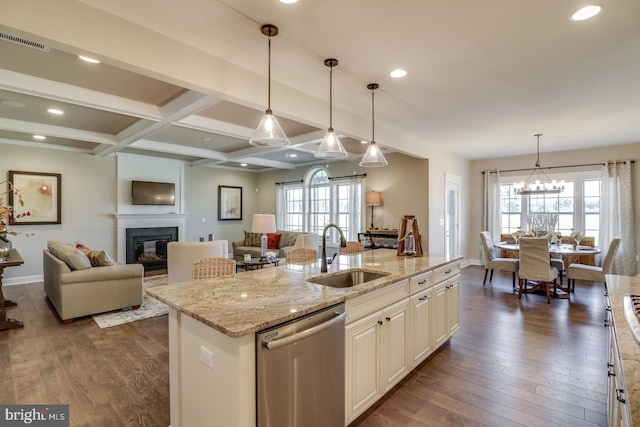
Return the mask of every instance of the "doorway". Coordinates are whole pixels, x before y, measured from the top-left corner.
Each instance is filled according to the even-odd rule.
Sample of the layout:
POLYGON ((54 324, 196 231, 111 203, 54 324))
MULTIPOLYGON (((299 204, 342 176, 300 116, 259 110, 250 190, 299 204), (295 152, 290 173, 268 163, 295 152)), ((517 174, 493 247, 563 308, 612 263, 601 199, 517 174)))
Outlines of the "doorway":
POLYGON ((459 256, 460 250, 460 234, 459 229, 460 219, 460 195, 462 178, 458 176, 449 174, 445 174, 446 187, 445 192, 445 255, 449 260, 459 256))

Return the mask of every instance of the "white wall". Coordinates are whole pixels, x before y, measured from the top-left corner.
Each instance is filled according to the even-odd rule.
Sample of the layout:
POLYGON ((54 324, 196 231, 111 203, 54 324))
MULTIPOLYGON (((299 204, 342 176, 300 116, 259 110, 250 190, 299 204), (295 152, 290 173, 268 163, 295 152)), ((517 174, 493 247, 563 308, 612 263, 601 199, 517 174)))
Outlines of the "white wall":
MULTIPOLYGON (((479 233, 482 227, 482 206, 483 170, 533 168, 536 159, 535 154, 531 155, 478 160, 470 161, 470 170, 471 184, 468 197, 470 210, 475 213, 470 216, 468 235, 469 244, 467 248, 466 257, 477 261, 480 257, 480 242, 479 233)), ((545 167, 599 163, 610 160, 640 160, 640 143, 634 144, 548 153, 542 153, 539 158, 543 168, 545 167)), ((634 210, 636 217, 640 212, 640 175, 637 170, 640 165, 637 161, 632 168, 632 175, 634 195, 634 210)), ((562 173, 583 170, 600 170, 600 165, 587 167, 554 169, 548 174, 552 177, 555 172, 562 173)), ((640 248, 640 227, 636 225, 636 248, 640 248)), ((516 173, 503 173, 504 176, 523 175, 523 171, 516 173)))

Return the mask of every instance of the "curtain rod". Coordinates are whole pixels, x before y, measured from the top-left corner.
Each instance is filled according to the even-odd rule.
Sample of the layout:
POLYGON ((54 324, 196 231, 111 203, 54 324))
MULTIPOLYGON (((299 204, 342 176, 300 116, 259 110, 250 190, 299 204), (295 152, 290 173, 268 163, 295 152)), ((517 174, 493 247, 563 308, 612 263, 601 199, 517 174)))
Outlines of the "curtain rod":
POLYGON ((287 184, 300 183, 304 182, 303 180, 299 180, 297 181, 280 182, 276 182, 275 185, 282 185, 287 184))
MULTIPOLYGON (((572 165, 556 166, 542 167, 539 169, 552 169, 569 168, 576 167, 597 166, 601 166, 607 164, 614 163, 612 162, 603 162, 599 163, 583 164, 572 165)), ((520 168, 522 169, 498 170, 501 172, 510 172, 531 171, 537 168, 520 168)), ((622 163, 626 163, 627 161, 615 161, 616 164, 622 163)), ((635 162, 635 160, 628 161, 633 165, 635 162)), ((483 171, 480 173, 485 174, 486 171, 483 171)))
POLYGON ((347 179, 353 179, 362 177, 366 177, 368 175, 365 173, 361 174, 357 174, 345 176, 335 177, 331 177, 327 178, 330 180, 347 179))

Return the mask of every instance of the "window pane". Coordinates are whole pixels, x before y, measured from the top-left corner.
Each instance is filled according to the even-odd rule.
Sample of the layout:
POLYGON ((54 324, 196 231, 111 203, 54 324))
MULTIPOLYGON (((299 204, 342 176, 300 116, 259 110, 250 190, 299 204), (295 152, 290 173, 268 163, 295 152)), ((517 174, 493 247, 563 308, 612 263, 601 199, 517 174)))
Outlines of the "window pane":
POLYGON ((600 180, 585 180, 584 183, 584 196, 586 197, 595 196, 599 197, 600 195, 600 180))
POLYGON ((600 209, 600 197, 587 197, 584 201, 584 207, 585 213, 599 213, 600 209))

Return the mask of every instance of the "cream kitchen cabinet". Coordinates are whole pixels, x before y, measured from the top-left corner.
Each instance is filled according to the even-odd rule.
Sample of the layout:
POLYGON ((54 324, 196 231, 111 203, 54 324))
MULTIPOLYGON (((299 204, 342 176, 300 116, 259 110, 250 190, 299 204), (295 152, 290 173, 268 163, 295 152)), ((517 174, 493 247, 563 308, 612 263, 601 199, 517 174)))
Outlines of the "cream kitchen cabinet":
POLYGON ((434 350, 438 348, 448 340, 455 331, 459 329, 460 325, 460 276, 457 275, 433 287, 433 323, 434 345, 434 350))
MULTIPOLYGON (((346 326, 346 419, 348 424, 355 419, 409 372, 410 368, 408 351, 409 331, 409 312, 408 285, 406 281, 394 285, 395 291, 390 289, 375 298, 367 298, 366 306, 378 307, 381 301, 399 295, 399 291, 402 287, 407 292, 402 299, 353 322, 346 326)), ((360 309, 364 305, 356 304, 360 309)))
POLYGON ((412 367, 415 367, 427 358, 433 351, 432 315, 433 311, 432 304, 432 289, 427 289, 412 296, 410 300, 411 338, 411 352, 410 350, 412 367))
POLYGON ((604 323, 609 327, 608 338, 609 343, 608 372, 608 387, 607 404, 608 426, 613 427, 627 427, 631 426, 630 408, 627 402, 626 389, 624 378, 624 371, 622 370, 621 363, 613 320, 611 315, 610 304, 607 307, 607 318, 604 323))

